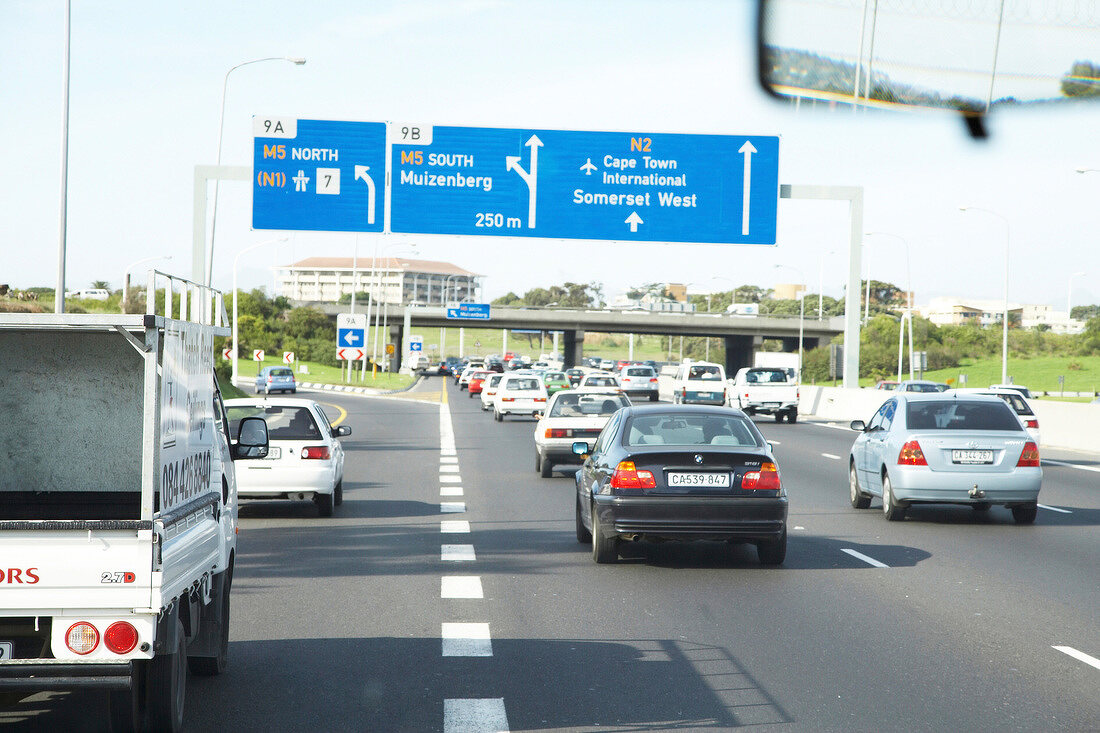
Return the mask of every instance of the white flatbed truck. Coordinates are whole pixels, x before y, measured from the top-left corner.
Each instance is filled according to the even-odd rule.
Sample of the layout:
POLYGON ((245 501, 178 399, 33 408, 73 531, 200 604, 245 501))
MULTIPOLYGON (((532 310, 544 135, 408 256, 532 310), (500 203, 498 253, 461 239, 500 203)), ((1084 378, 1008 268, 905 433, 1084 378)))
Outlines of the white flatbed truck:
POLYGON ((245 425, 231 441, 213 371, 214 338, 229 335, 220 293, 187 281, 152 272, 148 292, 165 287, 164 313, 128 314, 0 314, 0 557, 0 691, 99 689, 107 694, 111 728, 118 730, 178 730, 182 726, 187 673, 219 674, 227 665, 230 593, 236 548, 237 504, 233 459, 265 457, 268 433, 262 420, 245 425))

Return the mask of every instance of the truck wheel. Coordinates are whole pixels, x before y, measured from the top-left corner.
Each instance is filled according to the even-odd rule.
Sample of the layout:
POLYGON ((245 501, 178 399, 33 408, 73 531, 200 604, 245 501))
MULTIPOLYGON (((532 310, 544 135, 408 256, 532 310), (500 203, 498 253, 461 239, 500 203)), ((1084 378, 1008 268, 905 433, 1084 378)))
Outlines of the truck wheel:
POLYGON ((782 412, 776 412, 774 415, 774 419, 776 423, 781 423, 785 414, 782 412))
MULTIPOLYGON (((218 637, 218 647, 216 656, 210 657, 188 657, 188 664, 190 671, 194 674, 202 676, 215 676, 224 672, 228 666, 230 603, 230 597, 232 574, 232 565, 225 572, 220 591, 220 597, 218 601, 221 607, 220 626, 217 631, 218 637)), ((204 624, 212 622, 212 619, 207 619, 204 613, 202 620, 204 624)))
POLYGON ((792 424, 797 423, 798 417, 798 413, 796 408, 792 408, 787 414, 788 423, 792 424))
POLYGON ((333 498, 332 494, 316 494, 314 498, 314 502, 317 508, 319 517, 333 517, 333 498))
POLYGON ((177 618, 176 631, 177 643, 173 653, 156 655, 150 663, 148 669, 146 699, 148 729, 155 731, 170 731, 174 733, 182 729, 186 694, 186 684, 188 669, 185 645, 185 634, 182 623, 177 618))

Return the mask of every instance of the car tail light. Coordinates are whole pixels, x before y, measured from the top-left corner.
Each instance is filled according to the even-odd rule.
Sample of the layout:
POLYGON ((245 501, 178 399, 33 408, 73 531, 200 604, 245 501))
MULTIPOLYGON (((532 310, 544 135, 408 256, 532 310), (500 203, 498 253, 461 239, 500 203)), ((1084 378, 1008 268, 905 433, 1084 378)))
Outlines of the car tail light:
POLYGON ((1025 422, 1026 427, 1032 429, 1039 429, 1039 424, 1037 419, 1032 418, 1030 419, 1026 419, 1025 422))
POLYGON ((1019 459, 1017 463, 1017 467, 1040 467, 1040 457, 1038 448, 1035 442, 1031 441, 1027 441, 1024 446, 1019 459))
POLYGON ((548 428, 545 432, 545 438, 568 438, 573 437, 573 433, 572 429, 552 428, 548 428))
POLYGON ((513 402, 515 398, 509 397, 502 397, 499 399, 503 402, 513 402))
POLYGON ((919 444, 917 440, 911 440, 903 445, 898 457, 897 465, 927 466, 928 464, 919 444))
POLYGON ((656 487, 655 478, 652 472, 647 470, 637 470, 633 461, 622 461, 617 466, 612 476, 610 483, 611 488, 624 489, 648 489, 656 487))
POLYGON ((744 396, 747 400, 749 397, 749 393, 745 393, 744 396))
POLYGON ((93 625, 87 622, 77 622, 70 627, 66 633, 65 639, 66 645, 71 651, 79 655, 85 655, 91 653, 99 644, 99 633, 93 625))
POLYGON ((542 397, 536 397, 535 399, 534 397, 534 402, 546 402, 546 398, 542 397))
POLYGON ((329 459, 331 456, 331 452, 328 446, 323 445, 321 446, 314 446, 302 447, 300 455, 302 459, 329 459))
POLYGON ((651 383, 654 382, 658 382, 658 378, 654 377, 649 380, 651 383))
POLYGON ((136 647, 138 640, 138 633, 134 626, 124 621, 119 621, 110 625, 105 631, 103 640, 106 647, 111 651, 117 654, 127 654, 136 647))
POLYGON ((266 382, 270 384, 271 382, 272 384, 274 380, 273 376, 269 375, 266 379, 266 382))
POLYGON ((742 478, 741 485, 741 489, 760 491, 776 491, 780 489, 780 480, 777 468, 774 463, 768 462, 764 462, 758 471, 754 471, 746 472, 742 478))
POLYGON ((686 388, 682 388, 681 394, 682 392, 682 398, 686 398, 687 396, 687 392, 686 388))

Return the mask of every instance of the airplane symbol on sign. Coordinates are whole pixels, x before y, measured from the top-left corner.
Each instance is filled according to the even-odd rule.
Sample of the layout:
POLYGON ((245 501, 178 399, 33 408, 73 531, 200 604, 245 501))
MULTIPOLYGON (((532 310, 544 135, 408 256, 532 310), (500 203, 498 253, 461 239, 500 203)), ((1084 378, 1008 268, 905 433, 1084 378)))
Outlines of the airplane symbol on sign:
POLYGON ((581 170, 585 171, 586 175, 591 175, 593 171, 597 170, 597 167, 592 163, 590 158, 588 158, 585 164, 580 167, 580 171, 581 170))

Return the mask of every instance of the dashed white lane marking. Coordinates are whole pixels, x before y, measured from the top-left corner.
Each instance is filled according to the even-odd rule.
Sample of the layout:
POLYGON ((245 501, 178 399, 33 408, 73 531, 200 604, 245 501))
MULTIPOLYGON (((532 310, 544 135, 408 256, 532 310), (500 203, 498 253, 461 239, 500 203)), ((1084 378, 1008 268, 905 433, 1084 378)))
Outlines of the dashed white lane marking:
POLYGON ((1088 665, 1100 670, 1100 660, 1078 650, 1068 646, 1055 645, 1051 647, 1088 665))
POLYGON ((880 568, 888 568, 889 566, 876 560, 853 549, 846 548, 842 548, 842 552, 846 553, 872 566, 880 568))
POLYGON ((832 429, 841 430, 852 432, 850 426, 833 423, 807 422, 804 421, 803 424, 832 429))
POLYGON ((1056 512, 1059 513, 1070 514, 1074 513, 1070 510, 1064 509, 1043 504, 1039 503, 1036 507, 1056 512))
POLYGON ((821 453, 822 457, 823 457, 835 460, 839 460, 842 458, 839 456, 834 454, 826 453, 821 453))
POLYGON ((463 487, 459 486, 440 486, 440 496, 462 496, 464 493, 463 487))
POLYGON ((441 464, 439 468, 440 473, 459 473, 459 466, 457 465, 441 464))
POLYGON ((1085 471, 1096 472, 1100 472, 1100 467, 1092 466, 1087 466, 1063 461, 1048 459, 1042 459, 1041 463, 1072 468, 1085 471))
POLYGON ((470 533, 470 525, 468 521, 464 520, 441 520, 441 533, 470 533))
POLYGON ((464 513, 466 510, 466 506, 464 502, 441 502, 440 507, 441 513, 464 513))
POLYGON ((455 475, 441 474, 439 477, 439 481, 442 483, 461 483, 462 481, 460 475, 455 475))
POLYGON ((442 576, 441 581, 441 599, 482 599, 484 595, 480 576, 442 576))
POLYGON ((453 447, 451 448, 447 448, 443 447, 440 452, 441 457, 451 457, 456 456, 456 451, 453 447))
POLYGON ((450 455, 441 455, 440 460, 440 464, 457 464, 458 460, 456 456, 450 455))
POLYGON ((442 657, 493 657, 489 625, 488 623, 450 623, 444 622, 441 627, 442 647, 442 657))
POLYGON ((444 733, 509 733, 509 728, 503 698, 493 698, 489 699, 444 699, 444 733))
POLYGON ((468 562, 476 560, 474 546, 469 544, 443 544, 441 547, 441 560, 448 562, 468 562))

